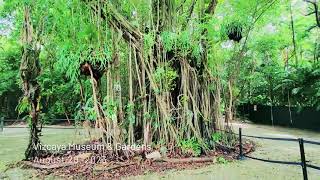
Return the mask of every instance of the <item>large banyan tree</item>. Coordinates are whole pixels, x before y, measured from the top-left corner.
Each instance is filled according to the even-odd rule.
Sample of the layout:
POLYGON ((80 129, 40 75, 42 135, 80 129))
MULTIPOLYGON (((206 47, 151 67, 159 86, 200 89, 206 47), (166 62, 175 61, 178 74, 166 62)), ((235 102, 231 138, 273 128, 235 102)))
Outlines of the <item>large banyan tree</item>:
MULTIPOLYGON (((41 106, 40 98, 63 104, 65 109, 71 109, 73 117, 80 120, 90 120, 98 133, 96 138, 115 147, 120 143, 165 146, 169 148, 179 145, 181 141, 191 139, 201 145, 204 153, 209 147, 207 143, 216 130, 229 129, 230 123, 234 116, 236 107, 244 89, 248 89, 249 96, 251 96, 251 80, 255 78, 247 75, 254 73, 259 65, 258 59, 264 63, 276 57, 275 48, 273 39, 266 33, 258 33, 252 29, 259 25, 265 13, 282 13, 285 5, 272 6, 283 1, 273 0, 249 0, 243 1, 231 0, 218 2, 218 0, 48 0, 11 0, 4 3, 13 10, 22 29, 22 41, 21 82, 24 93, 23 103, 27 103, 31 128, 30 142, 26 153, 27 159, 39 155, 35 148, 39 143, 41 106), (40 61, 44 68, 45 72, 40 72, 40 61), (47 97, 53 94, 60 97, 47 97), (53 81, 47 90, 49 81, 53 81), (225 119, 221 117, 224 111, 225 119)), ((295 27, 291 9, 289 7, 291 15, 291 28, 293 40, 293 51, 296 55, 295 27)), ((308 14, 318 16, 316 4, 310 1, 306 1, 315 10, 308 14)), ((286 52, 287 64, 291 44, 283 41, 286 52)), ((270 101, 273 105, 273 89, 270 77, 269 81, 270 101)), ((315 43, 314 54, 315 62, 317 58, 318 43, 315 43)), ((268 23, 284 23, 279 20, 271 21, 269 16, 268 23)), ((316 30, 314 25, 307 30, 312 32, 316 30)), ((260 28, 265 30, 266 21, 260 28)))
MULTIPOLYGON (((37 43, 45 52, 43 61, 54 71, 59 71, 66 81, 71 81, 80 95, 76 118, 93 121, 101 139, 104 143, 113 144, 114 149, 120 143, 133 144, 137 143, 147 145, 155 144, 171 148, 179 144, 183 139, 195 139, 202 147, 204 153, 208 147, 206 143, 216 130, 229 129, 228 125, 231 118, 226 121, 222 118, 222 104, 226 105, 227 117, 231 117, 234 101, 232 93, 233 82, 225 89, 221 77, 221 64, 214 64, 214 51, 212 39, 208 33, 215 31, 211 21, 218 4, 218 0, 192 0, 188 1, 160 0, 127 1, 113 0, 74 0, 70 1, 58 0, 54 1, 44 0, 39 3, 32 3, 37 16, 31 21, 37 23, 39 27, 44 27, 39 35, 44 40, 40 43, 33 39, 24 41, 25 48, 22 63, 21 71, 25 92, 32 106, 32 121, 31 142, 33 148, 39 141, 36 135, 39 131, 36 127, 38 123, 39 103, 40 92, 37 85, 37 77, 40 72, 39 60, 40 50, 35 48, 37 43), (24 72, 32 72, 32 76, 24 76, 24 72), (31 86, 34 90, 30 91, 31 86)), ((238 24, 237 28, 227 29, 229 38, 234 34, 234 41, 239 43, 242 37, 242 32, 245 28, 238 24)), ((242 61, 238 60, 234 65, 234 69, 239 69, 242 61)), ((263 8, 256 8, 256 16, 260 17, 259 11, 265 12, 263 8)), ((234 59, 241 59, 241 53, 235 53, 234 59)), ((29 25, 24 31, 32 32, 29 25)), ((232 77, 236 77, 235 70, 232 77)), ((34 156, 27 152, 27 156, 34 156)))
POLYGON ((101 129, 104 141, 108 143, 124 143, 133 144, 139 142, 149 145, 153 142, 158 142, 164 145, 177 144, 180 140, 195 137, 200 144, 210 137, 215 129, 224 129, 225 125, 220 112, 220 87, 208 67, 207 58, 207 27, 201 27, 208 17, 213 15, 217 4, 217 0, 212 0, 208 3, 193 1, 187 10, 183 10, 183 5, 179 7, 173 0, 158 0, 146 1, 144 14, 134 11, 127 15, 122 8, 121 2, 97 0, 99 1, 83 1, 83 5, 91 10, 92 24, 96 29, 97 41, 101 46, 90 50, 89 55, 93 61, 82 60, 81 70, 87 69, 92 85, 93 101, 96 117, 96 128, 101 129), (105 41, 112 43, 112 58, 105 63, 97 54, 103 54, 105 41), (103 69, 105 76, 100 79, 94 77, 94 72, 98 71, 103 69), (106 86, 102 85, 101 81, 106 81, 106 86), (195 8, 199 14, 195 15, 195 8), (138 20, 139 25, 133 23, 138 20), (123 71, 127 72, 121 75, 123 71))

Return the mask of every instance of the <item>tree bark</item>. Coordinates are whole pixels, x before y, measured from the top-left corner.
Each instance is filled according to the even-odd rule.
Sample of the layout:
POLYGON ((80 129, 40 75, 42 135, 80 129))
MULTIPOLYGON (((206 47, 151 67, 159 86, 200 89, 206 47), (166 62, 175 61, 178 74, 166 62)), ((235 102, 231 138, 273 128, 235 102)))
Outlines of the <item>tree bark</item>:
POLYGON ((39 119, 39 114, 40 86, 37 81, 37 77, 39 76, 41 70, 40 66, 40 62, 39 58, 40 50, 37 46, 37 42, 34 37, 33 26, 31 16, 30 7, 25 5, 24 10, 24 22, 22 38, 23 44, 22 57, 20 67, 20 77, 23 84, 24 98, 27 98, 31 108, 30 111, 30 120, 31 118, 30 127, 30 137, 28 146, 25 152, 25 159, 33 159, 40 154, 40 150, 38 148, 40 144, 39 133, 41 132, 41 128, 38 128, 39 122, 38 117, 39 119))

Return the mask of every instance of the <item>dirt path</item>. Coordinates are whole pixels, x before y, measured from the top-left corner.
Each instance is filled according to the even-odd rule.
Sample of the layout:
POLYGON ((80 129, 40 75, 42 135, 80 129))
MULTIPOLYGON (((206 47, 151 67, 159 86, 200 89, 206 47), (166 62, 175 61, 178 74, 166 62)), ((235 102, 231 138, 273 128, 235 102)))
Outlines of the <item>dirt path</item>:
MULTIPOLYGON (((292 166, 266 163, 254 160, 246 159, 246 160, 223 164, 215 164, 204 168, 191 170, 177 171, 173 170, 159 174, 151 173, 147 173, 143 176, 127 178, 130 179, 178 179, 189 180, 203 179, 226 180, 270 180, 302 180, 302 172, 300 166, 292 166)), ((5 176, 9 179, 27 179, 33 177, 35 171, 16 169, 9 170, 5 175, 1 171, 5 168, 5 164, 19 160, 23 157, 23 153, 28 139, 28 133, 27 129, 17 129, 7 129, 2 133, 0 133, 0 179, 5 176)), ((299 147, 297 142, 293 142, 275 141, 254 139, 258 146, 256 151, 250 155, 257 157, 274 160, 295 161, 300 162, 299 147)), ((302 130, 249 124, 236 124, 235 122, 234 127, 235 132, 241 126, 243 130, 243 134, 261 136, 281 137, 296 138, 301 137, 310 140, 320 141, 320 132, 314 132, 302 130)), ((45 129, 42 138, 45 143, 52 144, 62 144, 80 141, 77 131, 66 129, 60 130, 54 129, 45 129)), ((320 146, 310 145, 305 145, 306 154, 306 158, 314 164, 320 166, 320 146)), ((310 180, 320 180, 320 171, 313 170, 309 168, 308 173, 310 180)))

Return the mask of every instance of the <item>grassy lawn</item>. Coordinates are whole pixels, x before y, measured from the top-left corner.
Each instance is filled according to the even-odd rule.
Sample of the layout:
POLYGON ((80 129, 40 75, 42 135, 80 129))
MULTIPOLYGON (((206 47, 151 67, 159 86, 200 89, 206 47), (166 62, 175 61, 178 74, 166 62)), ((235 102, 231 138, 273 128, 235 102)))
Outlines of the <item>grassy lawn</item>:
MULTIPOLYGON (((248 159, 241 161, 231 162, 224 164, 215 164, 204 168, 179 171, 173 170, 161 173, 150 173, 146 172, 144 176, 130 177, 126 179, 214 179, 228 179, 244 180, 263 179, 267 180, 271 179, 275 180, 279 179, 298 180, 302 180, 302 172, 300 166, 292 166, 266 163, 253 160, 248 159)), ((21 160, 28 141, 28 133, 26 129, 6 129, 0 136, 0 178, 4 176, 3 171, 8 164, 21 160)), ((290 161, 300 161, 298 142, 271 141, 267 140, 255 140, 258 147, 252 156, 268 159, 290 161)), ((243 134, 253 135, 281 137, 290 137, 294 138, 299 137, 320 141, 320 133, 301 130, 257 125, 245 124, 234 124, 235 129, 241 125, 243 129, 243 134)), ((68 129, 44 129, 42 139, 43 144, 63 144, 83 142, 85 139, 83 133, 68 129)), ((36 171, 32 170, 24 170, 17 168, 6 171, 5 177, 9 179, 29 179, 35 176, 36 171)), ((306 153, 306 158, 313 164, 320 166, 320 146, 310 145, 305 145, 306 153)), ((309 168, 308 173, 310 180, 318 180, 320 176, 320 171, 313 170, 309 168)), ((52 176, 47 179, 54 179, 52 176)))
MULTIPOLYGON (((24 152, 27 146, 28 140, 28 130, 23 128, 11 128, 9 129, 5 129, 4 132, 0 133, 0 180, 1 178, 1 173, 6 169, 8 164, 16 162, 22 160, 24 157, 24 152)), ((43 135, 41 138, 43 144, 58 145, 73 143, 78 143, 82 142, 86 140, 80 130, 64 129, 43 129, 43 135)), ((31 177, 36 171, 16 169, 18 168, 7 171, 6 175, 9 176, 9 179, 20 179, 20 177, 24 177, 23 179, 29 179, 25 177, 31 177)))

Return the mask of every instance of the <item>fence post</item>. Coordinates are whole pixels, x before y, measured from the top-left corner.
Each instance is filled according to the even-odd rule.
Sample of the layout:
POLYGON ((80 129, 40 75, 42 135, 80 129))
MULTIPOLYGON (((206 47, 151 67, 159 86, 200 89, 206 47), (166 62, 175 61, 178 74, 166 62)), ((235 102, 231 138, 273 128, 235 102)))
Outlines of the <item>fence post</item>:
POLYGON ((4 117, 1 117, 0 120, 0 132, 3 132, 4 124, 4 117))
POLYGON ((239 128, 239 159, 242 160, 244 159, 243 154, 242 139, 242 128, 239 128))
POLYGON ((304 180, 308 180, 307 168, 306 163, 304 148, 304 142, 302 138, 299 138, 300 156, 301 154, 301 163, 303 174, 303 178, 304 180))

